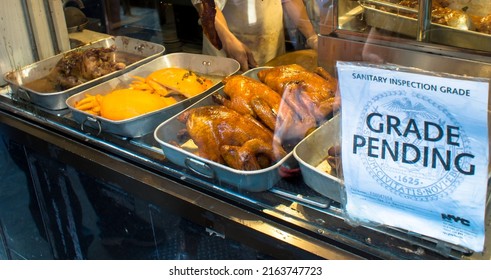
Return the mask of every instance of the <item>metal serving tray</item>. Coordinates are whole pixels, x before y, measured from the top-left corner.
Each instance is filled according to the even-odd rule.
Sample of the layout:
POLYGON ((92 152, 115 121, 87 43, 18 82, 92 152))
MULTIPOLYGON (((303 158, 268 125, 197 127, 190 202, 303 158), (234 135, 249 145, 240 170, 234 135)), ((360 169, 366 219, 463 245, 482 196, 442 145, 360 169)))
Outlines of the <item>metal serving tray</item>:
MULTIPOLYGON (((288 153, 285 157, 270 167, 259 170, 251 171, 246 171, 234 169, 222 164, 217 163, 198 156, 189 151, 172 144, 179 143, 177 138, 178 132, 185 128, 185 124, 177 120, 178 114, 158 126, 155 130, 154 137, 161 147, 166 158, 172 162, 196 174, 215 181, 220 187, 223 183, 236 187, 241 190, 253 192, 259 192, 271 189, 281 178, 281 172, 285 169, 289 169, 291 164, 292 156, 292 152, 288 153)), ((194 108, 211 105, 217 105, 213 98, 211 93, 188 108, 194 108)), ((266 67, 259 67, 248 71, 242 74, 257 79, 257 73, 266 67)), ((223 87, 214 92, 223 93, 223 87)))
MULTIPOLYGON (((485 33, 468 30, 459 29, 445 25, 433 23, 432 22, 428 36, 429 36, 431 42, 444 45, 483 51, 491 51, 491 35, 485 33)), ((360 4, 364 9, 364 17, 368 25, 374 27, 389 31, 394 32, 415 38, 418 31, 418 26, 417 19, 394 13, 380 10, 370 5, 360 4)))
POLYGON ((293 154, 299 165, 305 183, 311 188, 320 194, 325 196, 337 202, 341 202, 341 193, 343 184, 341 179, 331 175, 317 168, 321 162, 325 160, 328 154, 328 149, 332 146, 340 143, 340 132, 339 128, 340 122, 340 118, 338 114, 318 128, 300 142, 293 150, 293 154))
POLYGON ((65 102, 69 96, 120 75, 146 63, 162 55, 165 49, 162 45, 122 36, 116 36, 103 39, 40 61, 16 70, 10 71, 4 74, 4 80, 9 83, 14 93, 17 93, 19 97, 32 103, 51 110, 59 110, 68 108, 65 102), (104 47, 111 47, 115 46, 117 51, 127 53, 131 55, 137 55, 142 57, 142 59, 127 65, 125 69, 119 70, 87 82, 63 91, 48 93, 38 92, 30 89, 25 86, 28 83, 47 76, 63 56, 71 52, 81 49, 104 47))
POLYGON ((208 93, 220 87, 221 80, 225 77, 236 73, 240 67, 239 63, 233 59, 220 57, 197 54, 179 53, 172 53, 160 57, 129 72, 86 90, 73 95, 66 100, 66 104, 72 113, 72 116, 81 126, 82 131, 86 125, 105 132, 116 134, 121 136, 135 138, 153 132, 156 127, 165 120, 175 115, 205 96, 208 93), (210 77, 215 82, 213 87, 191 98, 185 99, 173 105, 162 109, 129 119, 118 121, 113 121, 99 116, 95 116, 75 108, 74 104, 78 101, 84 98, 87 93, 92 95, 99 94, 104 95, 109 93, 115 89, 127 88, 134 79, 134 76, 146 77, 151 73, 157 70, 171 67, 183 68, 210 77))

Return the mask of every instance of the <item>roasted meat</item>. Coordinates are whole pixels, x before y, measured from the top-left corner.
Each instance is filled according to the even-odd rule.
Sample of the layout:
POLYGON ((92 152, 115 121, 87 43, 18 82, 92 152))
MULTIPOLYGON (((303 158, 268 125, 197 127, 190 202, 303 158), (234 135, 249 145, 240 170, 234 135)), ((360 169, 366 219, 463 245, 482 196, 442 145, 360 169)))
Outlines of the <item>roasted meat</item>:
POLYGON ((222 43, 215 28, 215 24, 216 8, 214 0, 202 0, 202 5, 203 9, 200 15, 202 28, 204 34, 216 49, 221 50, 222 48, 222 43))
MULTIPOLYGON (((432 21, 434 23, 445 25, 463 30, 467 30, 480 32, 488 34, 491 34, 491 14, 482 4, 471 1, 460 1, 438 0, 433 0, 431 9, 432 21)), ((402 0, 396 3, 400 5, 411 8, 418 9, 419 4, 419 0, 402 0)), ((394 13, 403 14, 410 17, 417 18, 417 13, 405 14, 395 10, 382 7, 381 10, 389 11, 394 13)))
POLYGON ((198 156, 241 170, 256 170, 270 166, 275 162, 284 157, 286 153, 279 143, 274 141, 272 132, 248 114, 243 115, 231 109, 221 105, 213 105, 194 108, 188 110, 182 113, 178 116, 178 120, 186 124, 186 133, 194 142, 198 148, 198 156))
POLYGON ((491 34, 491 14, 488 15, 483 17, 476 18, 475 23, 476 27, 476 31, 488 34, 491 34))
POLYGON ((49 79, 56 83, 62 91, 81 84, 108 74, 118 70, 124 69, 126 65, 115 60, 115 46, 107 48, 90 48, 71 52, 66 55, 58 62, 49 75, 49 79))
POLYGON ((274 130, 276 125, 276 119, 282 97, 279 94, 263 83, 259 81, 243 75, 234 75, 228 77, 223 80, 224 86, 223 91, 226 96, 216 92, 213 96, 217 102, 242 114, 248 114, 264 123, 269 129, 274 130))
POLYGON ((262 70, 258 72, 258 78, 264 83, 280 94, 285 95, 285 93, 290 94, 294 93, 298 95, 293 98, 285 98, 297 104, 289 103, 289 105, 297 108, 301 106, 307 108, 313 115, 317 121, 321 121, 333 112, 333 106, 335 94, 337 87, 337 80, 321 68, 315 70, 321 74, 312 72, 297 64, 291 64, 262 70))
POLYGON ((275 136, 285 145, 294 145, 308 134, 331 115, 336 108, 338 103, 335 97, 335 93, 337 86, 337 80, 322 68, 316 68, 316 72, 312 72, 297 64, 290 64, 262 70, 258 72, 258 78, 264 83, 277 92, 282 95, 283 103, 279 111, 275 128, 275 136))
POLYGON ((451 9, 447 7, 433 7, 432 12, 432 22, 439 24, 445 25, 459 29, 464 30, 472 30, 476 28, 473 25, 471 18, 467 13, 461 10, 457 10, 451 9))

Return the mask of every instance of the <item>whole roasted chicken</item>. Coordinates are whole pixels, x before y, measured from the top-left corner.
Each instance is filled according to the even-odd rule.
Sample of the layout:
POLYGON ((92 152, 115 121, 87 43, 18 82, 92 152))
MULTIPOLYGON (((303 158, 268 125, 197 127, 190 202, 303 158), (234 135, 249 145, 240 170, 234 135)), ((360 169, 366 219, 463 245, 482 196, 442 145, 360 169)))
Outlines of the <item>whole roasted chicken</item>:
POLYGON ((178 120, 186 124, 186 133, 181 134, 189 136, 194 142, 198 148, 197 155, 221 164, 225 164, 233 168, 241 170, 256 170, 268 167, 275 163, 286 155, 285 150, 274 139, 272 132, 248 114, 241 114, 234 110, 222 105, 212 105, 189 109, 179 115, 178 120))

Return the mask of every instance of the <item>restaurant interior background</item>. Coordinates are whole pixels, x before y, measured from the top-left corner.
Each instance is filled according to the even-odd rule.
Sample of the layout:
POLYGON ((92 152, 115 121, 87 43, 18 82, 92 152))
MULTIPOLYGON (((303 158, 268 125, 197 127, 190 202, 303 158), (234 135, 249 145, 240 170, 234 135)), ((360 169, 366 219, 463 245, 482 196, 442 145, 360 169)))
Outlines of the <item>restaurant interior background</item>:
MULTIPOLYGON (((195 53, 201 53, 202 31, 199 21, 198 13, 192 5, 190 0, 146 0, 142 1, 132 0, 67 0, 64 7, 72 6, 78 8, 86 15, 89 21, 85 29, 117 36, 126 36, 165 45, 166 53, 178 52, 195 53)), ((286 40, 287 50, 304 49, 305 38, 285 17, 286 40)), ((309 3, 314 1, 306 0, 306 5, 310 8, 309 3)))
MULTIPOLYGON (((79 177, 69 168, 67 177, 61 176, 82 191, 76 194, 79 205, 68 206, 62 212, 72 208, 79 212, 73 214, 88 222, 80 234, 79 244, 66 244, 64 237, 52 235, 38 210, 39 206, 35 201, 32 184, 24 171, 31 168, 27 162, 15 155, 23 152, 21 147, 10 142, 0 141, 0 156, 3 172, 0 190, 0 260, 11 259, 125 259, 270 259, 270 256, 248 246, 220 236, 198 225, 132 195, 114 186, 95 181, 89 182, 79 182, 73 178, 79 177), (140 233, 149 231, 149 227, 166 229, 153 233, 159 236, 157 244, 149 237, 140 233), (96 188, 107 197, 96 202, 92 201, 91 195, 97 193, 96 188), (134 213, 152 216, 154 220, 149 224, 134 213), (97 220, 102 216, 109 217, 110 225, 97 220), (93 207, 103 210, 103 215, 96 213, 93 207), (92 235, 100 230, 108 234, 92 235), (126 233, 124 238, 117 234, 122 232, 126 233), (137 210, 129 212, 125 207, 137 210), (124 206, 107 207, 121 204, 124 206)), ((86 31, 104 35, 125 36, 165 45, 166 53, 178 52, 201 53, 202 30, 198 23, 198 15, 189 0, 171 1, 145 0, 63 0, 64 7, 71 7, 81 10, 88 20, 81 33, 77 30, 69 34, 71 48, 87 43, 76 39, 87 35, 86 31)), ((50 170, 48 176, 55 179, 58 167, 40 163, 50 170)), ((292 41, 288 40, 289 48, 294 48, 292 41)), ((76 17, 67 16, 67 21, 76 17)))

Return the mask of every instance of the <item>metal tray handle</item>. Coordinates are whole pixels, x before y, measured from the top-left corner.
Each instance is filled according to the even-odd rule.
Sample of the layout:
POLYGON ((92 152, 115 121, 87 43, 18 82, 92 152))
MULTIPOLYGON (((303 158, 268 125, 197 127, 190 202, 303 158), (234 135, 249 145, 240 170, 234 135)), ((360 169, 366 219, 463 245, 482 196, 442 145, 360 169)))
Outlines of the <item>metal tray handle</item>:
POLYGON ((89 133, 85 131, 85 126, 86 122, 96 123, 98 131, 96 135, 97 136, 102 132, 102 128, 101 124, 99 120, 93 117, 89 116, 87 116, 85 120, 82 122, 81 123, 81 130, 84 132, 89 133))
POLYGON ((215 173, 213 169, 207 164, 192 158, 188 157, 186 157, 184 162, 187 168, 191 170, 193 172, 206 178, 213 179, 215 178, 215 173), (200 170, 209 170, 204 172, 200 170))
POLYGON ((31 98, 28 92, 25 90, 21 88, 18 88, 15 92, 14 90, 14 94, 12 95, 14 100, 19 101, 24 101, 31 102, 31 98))

